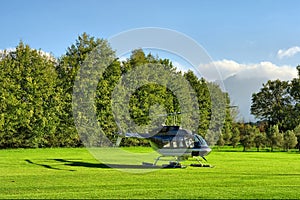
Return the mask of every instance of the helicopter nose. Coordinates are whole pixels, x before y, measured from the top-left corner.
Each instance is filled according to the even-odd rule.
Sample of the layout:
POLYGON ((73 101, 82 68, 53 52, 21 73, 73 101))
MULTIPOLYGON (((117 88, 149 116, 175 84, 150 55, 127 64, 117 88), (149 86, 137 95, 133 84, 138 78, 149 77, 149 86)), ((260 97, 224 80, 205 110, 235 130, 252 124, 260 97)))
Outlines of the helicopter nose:
POLYGON ((205 155, 204 156, 208 155, 212 150, 210 147, 206 146, 202 147, 205 155))

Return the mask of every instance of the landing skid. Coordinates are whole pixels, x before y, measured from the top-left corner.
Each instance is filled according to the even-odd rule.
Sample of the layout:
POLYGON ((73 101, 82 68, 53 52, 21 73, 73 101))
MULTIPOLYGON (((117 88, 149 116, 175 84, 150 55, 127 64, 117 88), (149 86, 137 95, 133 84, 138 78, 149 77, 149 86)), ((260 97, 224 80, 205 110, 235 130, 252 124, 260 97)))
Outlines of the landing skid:
POLYGON ((199 158, 199 157, 194 156, 193 158, 194 158, 199 162, 197 163, 190 164, 190 166, 195 167, 208 167, 212 168, 215 166, 211 166, 211 165, 207 163, 207 161, 205 157, 201 157, 206 163, 207 164, 203 164, 199 158))
MULTIPOLYGON (((164 161, 169 161, 169 164, 164 164, 160 167, 165 168, 186 168, 186 166, 181 165, 181 163, 179 161, 178 157, 175 157, 176 160, 174 161, 166 160, 164 161)), ((153 167, 157 166, 157 162, 160 160, 163 160, 160 158, 167 157, 165 156, 160 156, 157 158, 156 159, 154 163, 149 163, 145 162, 141 163, 143 164, 143 166, 153 167)))
MULTIPOLYGON (((144 162, 142 164, 143 166, 152 167, 172 168, 186 168, 186 166, 181 165, 180 161, 179 163, 180 158, 179 157, 175 157, 175 161, 166 160, 166 159, 163 161, 169 161, 169 164, 164 164, 161 166, 159 166, 157 165, 158 161, 163 160, 162 158, 167 156, 160 156, 155 159, 154 163, 150 163, 144 162)), ((207 167, 211 168, 215 167, 207 163, 207 160, 206 161, 205 157, 201 157, 206 163, 202 163, 200 159, 201 158, 197 156, 192 156, 199 162, 197 163, 190 164, 190 166, 195 167, 207 167)))

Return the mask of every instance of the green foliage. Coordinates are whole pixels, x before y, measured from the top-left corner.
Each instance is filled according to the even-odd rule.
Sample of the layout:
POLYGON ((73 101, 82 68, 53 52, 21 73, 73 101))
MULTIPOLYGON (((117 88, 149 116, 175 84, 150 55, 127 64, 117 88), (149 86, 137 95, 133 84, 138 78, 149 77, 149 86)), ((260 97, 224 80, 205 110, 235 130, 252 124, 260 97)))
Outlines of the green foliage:
POLYGON ((208 130, 211 117, 211 100, 210 93, 208 87, 208 83, 203 78, 199 79, 193 72, 189 70, 188 72, 184 73, 184 76, 196 93, 196 94, 198 100, 199 110, 199 125, 197 133, 203 136, 207 135, 206 134, 207 129, 208 130))
POLYGON ((97 110, 97 118, 102 129, 112 141, 114 137, 113 133, 119 132, 118 131, 118 129, 115 123, 114 117, 112 112, 111 101, 111 97, 113 90, 118 82, 121 76, 121 69, 120 62, 116 61, 115 61, 110 65, 108 66, 102 77, 99 81, 97 88, 95 102, 97 110))
POLYGON ((56 87, 57 83, 57 75, 55 71, 55 59, 44 55, 40 51, 34 50, 20 42, 15 51, 8 53, 0 62, 0 72, 1 70, 0 81, 1 88, 0 97, 1 101, 0 112, 0 148, 8 147, 12 148, 19 147, 39 147, 52 146, 52 139, 56 137, 57 127, 60 121, 56 114, 61 110, 61 106, 59 89, 56 87))
POLYGON ((268 120, 270 123, 270 125, 278 125, 280 130, 287 130, 291 128, 289 123, 290 117, 289 113, 291 113, 292 107, 292 101, 291 96, 288 94, 290 85, 287 81, 274 80, 276 81, 269 81, 265 84, 263 86, 259 92, 252 95, 252 99, 251 112, 254 115, 258 118, 264 120, 268 120))
MULTIPOLYGON (((69 138, 76 145, 80 145, 80 141, 74 122, 73 111, 72 104, 79 98, 72 101, 73 93, 77 91, 76 95, 83 100, 83 98, 94 98, 94 94, 89 94, 91 88, 97 84, 95 77, 101 73, 102 68, 98 72, 93 70, 95 66, 97 67, 106 65, 106 61, 110 60, 109 64, 113 66, 108 68, 109 70, 119 68, 118 63, 111 62, 116 59, 113 51, 106 40, 93 38, 84 32, 81 36, 79 36, 75 43, 68 48, 66 54, 61 57, 56 68, 61 81, 61 86, 64 92, 62 100, 64 103, 63 109, 60 115, 62 123, 59 128, 59 131, 65 138, 69 138), (74 92, 74 87, 75 78, 86 84, 79 85, 74 92), (81 67, 85 66, 85 71, 78 75, 81 67)), ((80 124, 85 123, 88 119, 86 113, 90 112, 84 103, 78 106, 82 109, 79 111, 85 110, 85 113, 76 111, 77 119, 77 123, 80 124)), ((101 141, 96 135, 92 136, 87 136, 81 135, 81 138, 87 143, 93 144, 101 141), (93 138, 93 141, 86 141, 87 138, 93 138)), ((107 92, 105 91, 102 99, 107 102, 107 92)), ((104 84, 111 84, 111 80, 106 80, 104 84)), ((83 132, 89 133, 91 131, 80 129, 83 132)), ((101 104, 101 101, 97 101, 96 104, 101 104)), ((91 99, 86 99, 84 100, 88 101, 91 99)), ((100 117, 101 113, 97 116, 100 117)), ((102 113, 102 110, 98 111, 102 113)))
POLYGON ((254 140, 255 148, 256 146, 258 153, 260 149, 260 148, 264 147, 266 145, 267 139, 266 134, 263 132, 256 131, 256 134, 254 140))
POLYGON ((259 133, 258 132, 259 130, 254 126, 252 126, 248 124, 244 125, 242 125, 242 127, 240 131, 241 135, 240 138, 240 142, 244 148, 243 151, 246 151, 247 148, 251 148, 253 146, 255 135, 259 133))
MULTIPOLYGON (((223 92, 217 84, 207 82, 204 78, 199 78, 191 71, 184 73, 177 70, 170 60, 152 56, 151 54, 145 55, 142 49, 134 50, 129 58, 125 61, 120 62, 106 40, 95 38, 83 33, 67 50, 58 60, 52 57, 21 43, 17 46, 15 51, 5 53, 1 56, 0 65, 0 97, 1 101, 0 108, 0 148, 31 147, 75 147, 83 144, 94 145, 101 145, 103 137, 97 131, 92 133, 88 128, 80 125, 88 123, 90 118, 87 113, 96 112, 97 124, 89 124, 93 127, 100 126, 103 133, 111 140, 116 140, 115 132, 137 131, 129 126, 122 126, 123 130, 118 129, 112 106, 124 96, 129 100, 128 107, 120 109, 120 115, 127 115, 121 109, 129 109, 129 114, 124 118, 126 122, 132 120, 136 124, 142 127, 144 131, 152 129, 163 124, 170 125, 181 125, 203 136, 209 135, 213 145, 217 140, 219 135, 222 131, 226 144, 231 144, 232 132, 231 128, 232 119, 228 107, 230 100, 227 94, 223 92), (146 83, 127 94, 122 89, 119 96, 113 96, 125 76, 132 73, 129 83, 146 83), (82 134, 79 136, 75 125, 73 113, 76 118, 82 134), (84 102, 95 102, 89 108, 84 102), (156 69, 167 73, 153 73, 156 69), (96 92, 90 93, 92 87, 96 87, 96 92), (73 112, 73 108, 78 109, 79 112, 73 112), (164 120, 163 114, 169 114, 164 120), (155 80, 160 80, 161 84, 156 83, 155 80), (79 82, 84 84, 73 86, 79 82), (92 71, 96 65, 97 71, 92 71), (174 114, 181 112, 181 115, 174 114), (136 69, 140 73, 135 73, 136 69)), ((134 139, 126 139, 124 145, 149 145, 148 142, 134 139)))
POLYGON ((295 135, 297 138, 297 145, 296 146, 299 150, 300 152, 300 124, 297 126, 296 126, 294 130, 293 130, 295 134, 295 135))
POLYGON ((225 142, 222 132, 219 136, 219 138, 216 144, 216 145, 220 146, 224 146, 225 144, 225 142))
POLYGON ((240 132, 238 128, 239 127, 234 127, 232 131, 232 136, 230 140, 231 144, 233 147, 234 148, 236 147, 240 140, 240 132))
POLYGON ((289 130, 284 133, 284 137, 283 146, 286 151, 289 151, 289 149, 294 148, 296 146, 297 142, 297 138, 293 130, 289 130))
POLYGON ((270 127, 267 133, 268 143, 269 141, 269 147, 270 145, 271 149, 272 152, 275 147, 282 147, 283 141, 283 135, 279 130, 278 125, 274 125, 270 127))
POLYGON ((263 121, 267 121, 269 126, 278 125, 280 131, 284 132, 288 130, 293 130, 300 122, 300 117, 299 113, 300 109, 300 66, 297 66, 298 73, 298 77, 290 81, 285 81, 277 80, 273 81, 269 80, 266 84, 263 84, 263 86, 259 92, 252 95, 251 113, 263 121))

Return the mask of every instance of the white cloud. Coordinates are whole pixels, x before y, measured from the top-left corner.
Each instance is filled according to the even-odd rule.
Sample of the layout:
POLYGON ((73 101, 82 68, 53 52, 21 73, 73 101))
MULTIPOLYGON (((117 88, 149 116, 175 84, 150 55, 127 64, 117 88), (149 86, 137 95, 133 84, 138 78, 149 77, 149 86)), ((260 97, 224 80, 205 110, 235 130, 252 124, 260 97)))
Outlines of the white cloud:
POLYGON ((12 52, 16 50, 16 48, 8 48, 4 50, 2 49, 0 49, 0 54, 2 55, 6 55, 10 52, 12 52))
POLYGON ((277 55, 279 59, 281 59, 287 57, 291 57, 300 52, 300 48, 299 46, 295 46, 293 47, 292 47, 288 49, 282 49, 278 50, 277 55))
POLYGON ((119 61, 123 62, 124 61, 128 61, 126 60, 130 57, 122 56, 120 58, 119 56, 119 61))
POLYGON ((246 79, 255 77, 256 78, 266 78, 274 80, 274 79, 289 80, 293 78, 297 77, 297 71, 295 67, 287 66, 289 65, 278 66, 270 62, 263 62, 252 64, 243 64, 230 60, 223 60, 219 61, 214 61, 209 64, 199 66, 199 70, 203 75, 205 79, 212 81, 221 79, 223 80, 233 75, 237 75, 241 79, 246 79))
POLYGON ((291 80, 297 77, 297 71, 296 67, 286 65, 280 66, 274 64, 270 62, 264 62, 248 64, 242 64, 232 60, 222 60, 218 61, 214 61, 210 64, 202 65, 199 68, 205 79, 210 80, 208 81, 222 80, 224 84, 224 89, 229 93, 232 104, 239 106, 240 115, 244 120, 248 121, 255 121, 254 116, 250 115, 251 99, 251 94, 258 92, 261 87, 263 83, 267 82, 267 80, 274 80, 278 79, 283 80, 291 80))
MULTIPOLYGON (((45 57, 52 61, 56 62, 58 60, 50 53, 46 52, 42 50, 37 50, 37 51, 40 55, 45 57)), ((0 59, 4 58, 6 56, 11 52, 17 51, 16 50, 16 48, 8 48, 4 50, 0 49, 0 59)))
POLYGON ((187 72, 189 69, 184 65, 179 62, 175 61, 172 61, 173 66, 174 66, 179 70, 183 72, 187 72))

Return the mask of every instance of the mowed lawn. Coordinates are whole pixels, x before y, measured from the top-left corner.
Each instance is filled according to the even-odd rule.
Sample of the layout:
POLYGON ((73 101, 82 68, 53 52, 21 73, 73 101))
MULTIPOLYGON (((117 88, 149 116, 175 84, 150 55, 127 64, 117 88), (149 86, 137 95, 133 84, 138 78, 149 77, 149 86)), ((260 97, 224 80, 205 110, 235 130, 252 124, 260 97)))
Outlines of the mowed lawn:
MULTIPOLYGON (((214 168, 204 168, 188 167, 184 169, 161 169, 146 173, 128 173, 119 169, 109 168, 102 164, 91 155, 86 148, 59 148, 55 149, 32 149, 0 150, 0 198, 44 198, 81 198, 114 198, 119 199, 130 198, 168 198, 202 198, 206 199, 217 198, 261 198, 300 198, 300 154, 296 153, 276 152, 223 152, 213 151, 207 158, 214 168)), ((132 148, 133 151, 148 151, 144 148, 132 148)), ((196 160, 190 160, 183 163, 187 165, 196 160)))

